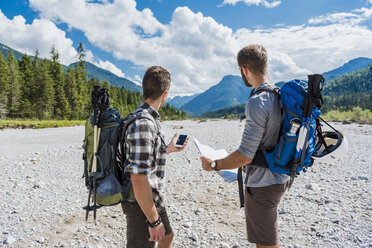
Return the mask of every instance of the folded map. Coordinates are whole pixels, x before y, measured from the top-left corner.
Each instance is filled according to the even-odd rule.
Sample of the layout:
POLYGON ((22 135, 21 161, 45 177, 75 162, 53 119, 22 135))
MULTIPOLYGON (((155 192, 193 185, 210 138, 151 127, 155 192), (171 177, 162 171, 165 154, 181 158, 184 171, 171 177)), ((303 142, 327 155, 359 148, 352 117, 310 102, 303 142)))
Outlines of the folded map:
MULTIPOLYGON (((221 159, 226 157, 229 154, 223 149, 215 150, 211 147, 207 145, 205 145, 201 143, 195 138, 194 137, 194 142, 197 148, 201 155, 209 158, 213 160, 221 159)), ((236 181, 237 179, 237 173, 238 169, 232 169, 230 170, 226 170, 216 171, 219 175, 223 177, 226 181, 230 183, 236 181)))

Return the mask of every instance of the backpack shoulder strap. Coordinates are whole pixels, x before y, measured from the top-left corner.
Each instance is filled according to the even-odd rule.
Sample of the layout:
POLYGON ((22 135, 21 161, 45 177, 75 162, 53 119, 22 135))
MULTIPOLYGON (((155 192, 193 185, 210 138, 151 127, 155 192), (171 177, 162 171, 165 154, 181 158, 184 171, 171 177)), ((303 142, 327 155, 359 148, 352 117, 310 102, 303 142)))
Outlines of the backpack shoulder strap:
POLYGON ((266 88, 260 88, 256 90, 255 89, 251 91, 250 97, 254 95, 258 94, 262 92, 267 92, 272 93, 278 96, 279 98, 280 96, 280 88, 276 87, 272 89, 266 88))
POLYGON ((125 136, 125 133, 129 125, 133 123, 135 120, 140 119, 147 119, 151 121, 155 124, 156 131, 156 135, 160 137, 161 138, 161 142, 166 146, 165 140, 164 139, 160 133, 160 128, 157 122, 154 118, 154 117, 149 114, 150 115, 147 115, 143 114, 143 111, 135 111, 132 116, 127 119, 124 119, 124 124, 121 132, 122 136, 121 138, 120 136, 120 141, 122 141, 125 136))

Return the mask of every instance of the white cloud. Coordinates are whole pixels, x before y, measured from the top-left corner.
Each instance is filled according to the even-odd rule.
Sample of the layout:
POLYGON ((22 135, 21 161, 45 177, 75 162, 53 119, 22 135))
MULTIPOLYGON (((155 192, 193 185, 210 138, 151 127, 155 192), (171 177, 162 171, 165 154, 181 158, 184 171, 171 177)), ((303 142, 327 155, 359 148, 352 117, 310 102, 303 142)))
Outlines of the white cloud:
POLYGON ((363 22, 366 21, 372 17, 372 8, 360 8, 362 9, 357 9, 352 11, 352 13, 345 13, 345 12, 329 14, 328 15, 324 15, 313 18, 312 18, 307 22, 310 24, 327 24, 331 23, 331 24, 335 23, 342 24, 350 24, 355 25, 363 22))
POLYGON ((322 22, 313 21, 297 26, 281 26, 269 29, 259 28, 249 29, 245 28, 234 31, 226 26, 220 24, 210 17, 206 17, 201 13, 195 13, 185 6, 176 8, 169 23, 163 24, 157 20, 149 9, 138 11, 134 0, 117 0, 111 3, 89 3, 82 0, 30 0, 31 6, 41 12, 41 16, 56 21, 66 23, 72 27, 82 31, 92 44, 108 52, 113 53, 116 58, 129 60, 133 62, 136 67, 144 68, 154 65, 160 65, 170 70, 173 83, 171 89, 171 94, 191 94, 203 91, 215 84, 226 74, 239 74, 236 63, 236 54, 242 47, 252 43, 264 44, 269 53, 269 66, 271 77, 273 81, 289 80, 295 78, 303 78, 309 73, 321 73, 332 69, 358 56, 372 57, 372 31, 362 24, 371 17, 370 9, 364 8, 348 13, 335 13, 321 17, 322 22))
POLYGON ((65 32, 59 29, 54 23, 47 19, 34 19, 32 24, 26 24, 26 21, 24 17, 20 15, 16 16, 11 20, 6 17, 0 10, 0 42, 9 46, 21 52, 26 53, 29 55, 34 55, 36 48, 38 49, 41 57, 49 58, 50 56, 51 47, 54 45, 60 56, 60 62, 67 65, 68 64, 75 61, 76 55, 76 51, 73 47, 73 43, 71 39, 66 38, 65 32))
POLYGON ((94 62, 95 65, 106 70, 107 70, 120 77, 125 77, 125 74, 117 67, 109 61, 103 61, 99 59, 98 58, 98 62, 94 62))
POLYGON ((140 86, 142 86, 142 79, 139 75, 135 75, 134 78, 133 82, 140 86))
POLYGON ((235 5, 239 2, 243 2, 247 5, 255 5, 257 6, 262 5, 267 8, 274 8, 278 6, 281 2, 280 0, 276 0, 272 2, 271 2, 264 0, 224 0, 222 4, 217 7, 220 7, 226 5, 235 5))

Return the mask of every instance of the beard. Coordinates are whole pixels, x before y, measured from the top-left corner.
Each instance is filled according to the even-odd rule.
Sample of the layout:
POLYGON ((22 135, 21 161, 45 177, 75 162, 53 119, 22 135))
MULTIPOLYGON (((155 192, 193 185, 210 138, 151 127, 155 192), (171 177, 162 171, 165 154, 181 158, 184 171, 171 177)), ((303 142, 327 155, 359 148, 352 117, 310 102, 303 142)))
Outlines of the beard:
POLYGON ((240 70, 242 78, 244 82, 247 87, 252 87, 252 86, 248 81, 242 70, 243 69, 240 70))

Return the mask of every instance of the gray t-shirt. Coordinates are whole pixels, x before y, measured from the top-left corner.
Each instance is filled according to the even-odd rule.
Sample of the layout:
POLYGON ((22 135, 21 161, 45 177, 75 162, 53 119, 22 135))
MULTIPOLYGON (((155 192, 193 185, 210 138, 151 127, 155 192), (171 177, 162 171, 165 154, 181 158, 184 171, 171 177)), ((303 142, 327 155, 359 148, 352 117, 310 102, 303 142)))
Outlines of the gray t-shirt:
MULTIPOLYGON (((278 141, 281 117, 280 104, 279 98, 275 94, 264 91, 254 95, 248 99, 245 110, 246 116, 246 122, 240 146, 238 150, 241 154, 252 160, 260 144, 267 150, 273 149, 278 141)), ((284 184, 289 178, 288 176, 276 173, 264 168, 255 168, 249 166, 245 183, 247 187, 261 187, 276 184, 284 184)), ((265 83, 256 88, 256 90, 264 88, 274 89, 273 84, 265 83)))

